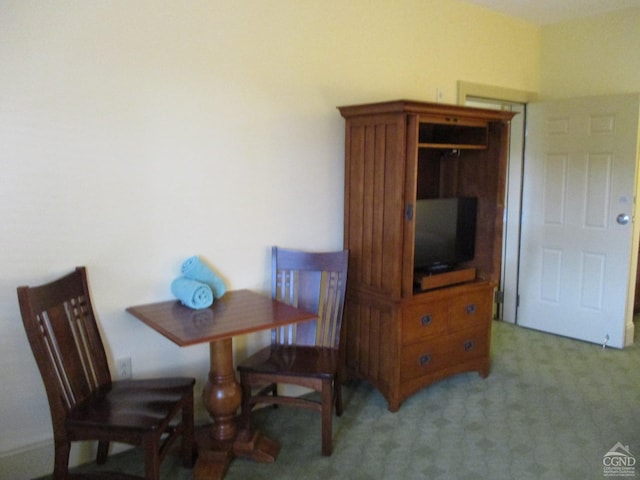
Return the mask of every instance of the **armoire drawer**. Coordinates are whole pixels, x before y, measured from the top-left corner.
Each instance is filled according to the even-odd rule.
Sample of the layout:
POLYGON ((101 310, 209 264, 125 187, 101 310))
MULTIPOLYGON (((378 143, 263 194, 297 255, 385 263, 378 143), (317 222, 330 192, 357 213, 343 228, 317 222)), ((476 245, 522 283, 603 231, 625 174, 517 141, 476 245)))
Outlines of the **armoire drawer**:
POLYGON ((403 313, 402 328, 402 344, 407 345, 421 341, 427 338, 436 338, 439 336, 445 335, 448 331, 450 299, 442 299, 429 302, 412 305, 406 308, 403 313))
POLYGON ((456 297, 451 303, 449 314, 448 331, 452 333, 458 331, 478 327, 480 324, 485 323, 491 318, 492 311, 491 295, 484 290, 463 293, 456 297))
POLYGON ((400 372, 401 382, 425 375, 431 374, 453 365, 457 365, 484 356, 488 355, 488 336, 486 328, 477 328, 452 334, 410 345, 404 347, 401 353, 401 365, 400 372))

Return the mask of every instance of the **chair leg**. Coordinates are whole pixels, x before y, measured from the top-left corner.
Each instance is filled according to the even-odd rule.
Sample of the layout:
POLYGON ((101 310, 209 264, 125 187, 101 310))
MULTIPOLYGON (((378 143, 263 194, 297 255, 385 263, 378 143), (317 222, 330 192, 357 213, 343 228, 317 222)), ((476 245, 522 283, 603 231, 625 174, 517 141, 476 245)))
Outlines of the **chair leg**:
POLYGON ((159 480, 160 476, 160 462, 159 445, 160 439, 150 436, 142 442, 142 446, 144 451, 145 471, 145 480, 159 480))
POLYGON ((332 429, 333 403, 332 380, 327 381, 323 381, 322 386, 322 408, 321 412, 322 418, 322 454, 329 457, 332 453, 332 429))
POLYGON ((334 385, 335 405, 336 414, 339 418, 343 413, 342 390, 342 385, 339 379, 337 377, 334 381, 334 385))
POLYGON ((250 402, 251 398, 251 387, 248 375, 242 373, 241 376, 242 401, 241 404, 241 412, 239 420, 239 430, 250 430, 250 419, 252 407, 250 402))
POLYGON ((68 465, 70 450, 71 446, 69 442, 59 442, 55 441, 55 450, 54 467, 53 478, 56 480, 66 480, 68 476, 68 465))
MULTIPOLYGON (((279 384, 275 383, 270 386, 271 388, 271 393, 273 397, 278 397, 278 385, 279 384)), ((274 408, 278 408, 280 406, 276 403, 273 403, 272 407, 274 408)))
POLYGON ((109 451, 109 447, 110 443, 109 441, 99 441, 98 444, 97 454, 96 459, 96 463, 99 465, 106 463, 109 451))
POLYGON ((186 397, 182 410, 182 452, 183 466, 187 468, 193 467, 194 463, 194 405, 193 390, 187 399, 186 397))

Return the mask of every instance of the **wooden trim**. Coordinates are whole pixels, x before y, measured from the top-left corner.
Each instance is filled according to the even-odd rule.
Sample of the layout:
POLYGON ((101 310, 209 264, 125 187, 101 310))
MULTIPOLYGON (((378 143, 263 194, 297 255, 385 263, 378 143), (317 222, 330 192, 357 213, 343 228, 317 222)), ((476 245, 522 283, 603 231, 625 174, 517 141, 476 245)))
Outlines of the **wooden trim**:
POLYGON ((501 87, 470 82, 460 80, 458 83, 458 90, 457 103, 464 106, 467 97, 475 97, 500 100, 517 103, 527 104, 538 100, 538 92, 527 91, 505 88, 501 87))
POLYGON ((435 116, 450 115, 454 115, 460 119, 470 118, 474 119, 481 115, 484 120, 489 121, 509 121, 513 115, 509 112, 504 112, 499 110, 475 108, 471 109, 458 105, 453 104, 433 103, 411 100, 397 100, 393 101, 383 102, 369 104, 345 106, 337 107, 343 117, 347 119, 356 116, 366 116, 384 114, 408 113, 423 114, 435 116))

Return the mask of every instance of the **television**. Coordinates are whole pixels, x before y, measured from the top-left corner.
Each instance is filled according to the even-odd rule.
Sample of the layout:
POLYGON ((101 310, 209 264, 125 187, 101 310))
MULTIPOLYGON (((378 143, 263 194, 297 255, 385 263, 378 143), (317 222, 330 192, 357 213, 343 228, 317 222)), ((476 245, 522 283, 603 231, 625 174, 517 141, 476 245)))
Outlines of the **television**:
POLYGON ((440 273, 452 270, 457 264, 473 260, 475 253, 475 245, 477 210, 477 199, 472 197, 421 199, 416 201, 415 216, 415 231, 414 264, 415 270, 427 273, 440 273))

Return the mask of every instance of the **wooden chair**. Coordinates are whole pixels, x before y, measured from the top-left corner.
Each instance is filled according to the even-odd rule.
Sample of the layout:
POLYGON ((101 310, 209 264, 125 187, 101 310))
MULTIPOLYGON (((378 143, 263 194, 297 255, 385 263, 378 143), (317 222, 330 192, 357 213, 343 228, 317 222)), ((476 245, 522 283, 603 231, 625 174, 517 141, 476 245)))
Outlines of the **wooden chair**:
POLYGON ((98 440, 97 464, 106 463, 110 441, 141 446, 144 452, 145 464, 145 479, 159 479, 160 464, 176 437, 182 436, 181 454, 185 466, 192 467, 194 458, 194 404, 193 390, 195 379, 178 377, 143 380, 112 381, 104 348, 93 310, 84 267, 77 267, 74 272, 45 285, 33 287, 22 286, 17 289, 22 318, 29 342, 44 383, 52 416, 55 450, 54 480, 67 479, 70 447, 73 441, 98 440))
POLYGON ((245 428, 249 427, 251 411, 256 404, 280 404, 315 409, 322 413, 322 454, 329 456, 332 451, 332 416, 334 403, 338 417, 342 414, 342 399, 339 372, 340 365, 339 348, 348 263, 348 252, 309 253, 273 247, 272 252, 272 298, 318 314, 318 320, 272 330, 271 345, 262 349, 238 365, 243 395, 242 404, 241 423, 245 428), (277 384, 296 385, 312 389, 321 393, 321 402, 308 398, 282 396, 278 394, 277 384))

